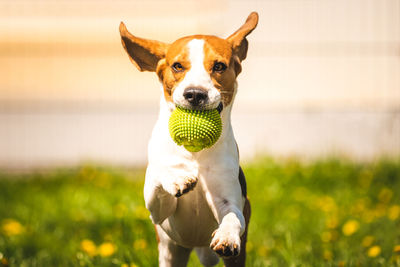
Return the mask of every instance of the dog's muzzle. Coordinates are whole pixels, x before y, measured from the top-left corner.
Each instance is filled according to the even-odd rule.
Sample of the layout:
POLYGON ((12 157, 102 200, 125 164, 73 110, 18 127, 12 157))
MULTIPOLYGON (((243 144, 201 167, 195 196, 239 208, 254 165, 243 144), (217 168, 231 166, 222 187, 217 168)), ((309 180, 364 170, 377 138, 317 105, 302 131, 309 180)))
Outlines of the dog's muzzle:
MULTIPOLYGON (((207 90, 200 87, 189 87, 189 88, 184 89, 183 96, 187 104, 187 108, 193 109, 196 110, 203 110, 210 109, 211 106, 213 106, 212 103, 209 103, 210 99, 209 100, 208 92, 207 90)), ((217 107, 218 112, 221 113, 223 109, 223 105, 221 101, 217 107)))
POLYGON ((201 107, 206 105, 208 101, 208 92, 204 89, 196 87, 190 87, 185 89, 183 95, 185 99, 192 107, 197 108, 201 108, 201 107))

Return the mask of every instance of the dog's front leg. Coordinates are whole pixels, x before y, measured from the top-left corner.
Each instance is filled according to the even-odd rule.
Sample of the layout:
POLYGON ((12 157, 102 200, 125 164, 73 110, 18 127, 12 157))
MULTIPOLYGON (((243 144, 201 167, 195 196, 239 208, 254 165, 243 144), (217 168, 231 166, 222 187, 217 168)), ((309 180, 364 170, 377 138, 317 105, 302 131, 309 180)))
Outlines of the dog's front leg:
POLYGON ((177 198, 188 192, 194 188, 197 182, 197 178, 191 177, 187 177, 186 173, 173 172, 159 166, 153 166, 149 165, 146 172, 146 176, 144 188, 144 195, 146 207, 150 212, 153 223, 160 224, 167 218, 175 212, 177 203, 177 198))
POLYGON ((214 232, 212 236, 213 237, 210 246, 215 252, 221 256, 226 257, 237 256, 240 252, 241 237, 245 230, 245 219, 241 210, 238 206, 225 199, 223 199, 217 202, 217 212, 220 219, 220 223, 218 228, 214 232))
POLYGON ((177 199, 162 188, 161 184, 151 179, 146 179, 144 189, 144 195, 146 208, 150 211, 151 216, 150 217, 154 224, 160 224, 167 218, 174 213, 177 203, 177 199))

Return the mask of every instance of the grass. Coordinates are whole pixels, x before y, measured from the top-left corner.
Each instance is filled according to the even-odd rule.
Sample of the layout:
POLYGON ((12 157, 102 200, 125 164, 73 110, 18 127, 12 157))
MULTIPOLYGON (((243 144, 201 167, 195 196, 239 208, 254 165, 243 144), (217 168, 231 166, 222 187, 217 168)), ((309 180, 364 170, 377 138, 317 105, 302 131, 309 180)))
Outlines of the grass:
MULTIPOLYGON (((303 163, 297 160, 278 160, 264 158, 244 166, 252 208, 248 247, 247 266, 400 266, 400 160, 382 160, 371 163, 356 163, 346 160, 334 159, 303 163)), ((130 171, 105 167, 83 166, 79 168, 58 170, 43 174, 36 173, 20 175, 12 174, 0 174, 0 266, 157 266, 157 253, 154 229, 148 218, 149 214, 145 208, 142 194, 144 169, 130 171)), ((193 253, 188 266, 201 266, 193 253)))

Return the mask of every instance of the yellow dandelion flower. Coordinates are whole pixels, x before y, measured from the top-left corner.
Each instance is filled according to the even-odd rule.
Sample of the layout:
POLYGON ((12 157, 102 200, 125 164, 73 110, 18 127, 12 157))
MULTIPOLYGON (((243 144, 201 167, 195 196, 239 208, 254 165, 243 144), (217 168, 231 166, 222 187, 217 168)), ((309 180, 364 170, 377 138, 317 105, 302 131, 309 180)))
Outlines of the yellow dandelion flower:
POLYGON ((368 257, 369 257, 373 258, 378 256, 381 252, 381 248, 379 246, 375 245, 375 246, 370 247, 367 253, 368 257))
POLYGON ((263 257, 267 256, 268 252, 268 248, 264 245, 261 245, 257 250, 257 254, 262 257, 263 257))
POLYGON ((374 212, 370 210, 366 210, 362 215, 362 217, 363 221, 367 223, 371 223, 376 217, 375 218, 375 214, 374 212))
POLYGON ((129 264, 129 265, 126 263, 125 263, 120 266, 122 267, 137 267, 139 266, 134 263, 129 264))
POLYGON ((373 212, 374 212, 376 218, 377 216, 377 218, 385 216, 387 208, 387 206, 383 204, 377 204, 375 208, 373 212))
POLYGON ((140 219, 145 219, 147 220, 149 218, 150 214, 148 210, 143 206, 138 206, 135 210, 135 216, 140 219))
POLYGON ((147 248, 147 244, 146 240, 142 239, 138 239, 136 240, 135 240, 133 245, 135 250, 143 250, 147 248))
POLYGON ((338 263, 338 267, 343 267, 347 264, 346 263, 345 261, 341 261, 339 262, 338 263))
POLYGON ((80 246, 82 251, 83 251, 90 256, 95 256, 97 254, 97 250, 96 246, 93 241, 92 241, 88 239, 85 239, 81 241, 80 246))
POLYGON ((331 232, 323 232, 321 235, 321 240, 326 243, 331 241, 332 240, 332 236, 331 232))
POLYGON ((394 221, 395 220, 399 218, 400 214, 400 206, 398 205, 395 205, 391 206, 388 210, 388 211, 387 215, 389 219, 394 221))
POLYGON ((329 261, 332 260, 333 256, 332 252, 329 250, 324 250, 323 255, 323 257, 324 259, 329 261))
POLYGON ((354 233, 358 231, 359 227, 359 222, 355 220, 349 220, 343 225, 342 230, 343 234, 347 236, 353 235, 354 233))
POLYGON ((5 234, 9 236, 19 235, 20 234, 24 231, 24 227, 17 221, 13 219, 4 219, 2 225, 2 229, 5 234))
POLYGON ((107 257, 115 253, 116 249, 115 245, 110 242, 104 242, 98 247, 98 251, 99 255, 103 257, 107 257))
POLYGON ((352 205, 351 212, 354 214, 359 214, 364 212, 371 203, 371 200, 368 198, 360 198, 362 199, 358 199, 353 206, 352 205))
POLYGON ((2 264, 5 266, 8 266, 9 262, 8 262, 7 258, 3 257, 0 262, 2 264))
POLYGON ((333 229, 337 227, 339 222, 338 221, 337 217, 333 216, 331 216, 331 217, 327 219, 326 223, 326 227, 330 229, 333 229))
POLYGON ((375 239, 374 236, 372 236, 368 235, 370 236, 365 236, 362 241, 362 245, 363 247, 367 247, 371 246, 375 239))
POLYGON ((334 241, 338 239, 339 238, 339 234, 338 231, 333 231, 329 232, 331 233, 331 241, 334 241))
POLYGON ((125 204, 121 203, 116 204, 113 208, 113 212, 115 216, 115 217, 120 218, 124 217, 125 216, 127 212, 127 208, 125 204))
POLYGON ((395 253, 399 253, 400 255, 400 245, 396 245, 393 250, 395 253))
POLYGON ((378 195, 378 198, 380 202, 385 203, 389 203, 389 202, 391 199, 393 195, 393 191, 388 188, 383 188, 378 195))
POLYGON ((332 211, 336 211, 337 207, 335 202, 333 198, 328 196, 323 196, 325 197, 321 197, 317 200, 317 204, 319 208, 323 211, 327 213, 332 211))

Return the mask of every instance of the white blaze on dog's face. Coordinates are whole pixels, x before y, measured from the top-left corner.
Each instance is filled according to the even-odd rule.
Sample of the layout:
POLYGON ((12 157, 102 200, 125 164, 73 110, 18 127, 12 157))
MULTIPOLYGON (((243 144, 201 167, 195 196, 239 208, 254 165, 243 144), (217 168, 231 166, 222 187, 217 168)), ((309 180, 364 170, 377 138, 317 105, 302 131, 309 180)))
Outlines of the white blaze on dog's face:
POLYGON ((166 100, 172 102, 173 104, 187 108, 198 109, 212 109, 217 108, 222 101, 223 106, 229 105, 235 93, 235 83, 236 77, 240 68, 235 68, 235 64, 241 64, 232 58, 232 49, 230 45, 226 40, 213 36, 190 36, 178 40, 172 44, 167 53, 165 60, 161 61, 157 68, 157 72, 164 87, 164 93, 166 100))
MULTIPOLYGON (((176 105, 187 108, 193 108, 191 102, 196 102, 194 95, 196 91, 203 93, 204 99, 199 98, 197 102, 201 102, 201 108, 206 109, 213 109, 217 108, 221 100, 221 94, 214 84, 211 77, 213 70, 210 72, 205 69, 205 60, 206 56, 204 50, 205 41, 202 39, 192 39, 187 43, 188 51, 188 60, 190 68, 186 70, 179 62, 173 63, 172 70, 175 74, 177 72, 175 64, 183 68, 178 72, 184 71, 186 72, 184 78, 175 87, 172 94, 172 100, 176 105), (191 95, 191 98, 186 97, 191 95)), ((225 66, 225 63, 219 62, 215 58, 215 64, 224 64, 221 66, 225 66)))
POLYGON ((155 71, 163 85, 165 100, 174 106, 176 105, 192 109, 213 109, 220 106, 225 107, 232 103, 236 91, 236 77, 241 71, 241 61, 246 58, 248 44, 246 37, 256 27, 258 20, 258 14, 253 12, 249 16, 244 24, 233 34, 226 39, 219 38, 215 36, 201 35, 190 36, 179 39, 170 45, 161 42, 139 38, 129 33, 123 23, 119 26, 123 45, 134 65, 141 71, 155 71))

